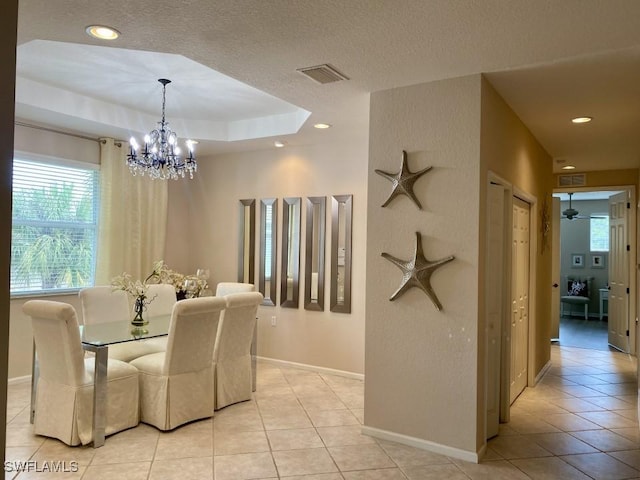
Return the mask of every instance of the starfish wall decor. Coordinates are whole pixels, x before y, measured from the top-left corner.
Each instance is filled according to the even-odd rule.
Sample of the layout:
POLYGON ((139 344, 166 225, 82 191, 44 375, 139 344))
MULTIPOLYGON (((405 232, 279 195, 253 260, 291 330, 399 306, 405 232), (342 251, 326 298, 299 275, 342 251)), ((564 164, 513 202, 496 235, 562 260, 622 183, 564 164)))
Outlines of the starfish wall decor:
POLYGON ((402 260, 383 252, 382 257, 388 260, 399 268, 403 274, 400 287, 390 297, 391 302, 407 291, 409 288, 416 287, 422 290, 430 299, 438 311, 442 310, 442 306, 437 297, 430 283, 431 276, 434 271, 443 265, 453 260, 455 256, 450 256, 433 262, 426 259, 423 252, 421 237, 420 232, 416 232, 416 243, 413 258, 407 261, 402 260))
POLYGON ((397 173, 391 173, 376 169, 376 173, 391 181, 392 185, 392 189, 391 193, 387 199, 382 205, 382 207, 386 207, 397 195, 406 195, 416 204, 419 209, 422 209, 421 205, 414 193, 413 190, 414 183, 424 174, 433 168, 431 166, 416 172, 411 172, 408 167, 407 162, 407 152, 403 150, 402 155, 402 163, 400 171, 397 173))

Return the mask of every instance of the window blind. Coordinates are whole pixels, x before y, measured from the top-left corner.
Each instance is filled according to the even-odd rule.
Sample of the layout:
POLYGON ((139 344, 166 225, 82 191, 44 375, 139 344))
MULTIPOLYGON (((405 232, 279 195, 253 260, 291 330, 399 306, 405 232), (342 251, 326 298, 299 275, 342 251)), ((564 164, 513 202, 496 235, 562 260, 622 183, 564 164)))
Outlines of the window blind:
POLYGON ((98 171, 90 168, 79 168, 18 159, 14 159, 12 221, 11 272, 11 294, 32 294, 53 293, 90 286, 94 284, 98 206, 98 171))

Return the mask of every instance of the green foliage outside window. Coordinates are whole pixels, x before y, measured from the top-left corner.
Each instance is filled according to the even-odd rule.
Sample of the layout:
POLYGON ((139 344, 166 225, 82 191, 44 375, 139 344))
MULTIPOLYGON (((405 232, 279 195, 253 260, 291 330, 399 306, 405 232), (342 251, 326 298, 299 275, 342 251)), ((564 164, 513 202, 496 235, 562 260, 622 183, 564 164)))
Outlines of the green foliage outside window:
POLYGON ((11 293, 38 293, 81 288, 93 284, 95 265, 95 248, 97 209, 96 199, 97 183, 97 174, 95 170, 65 167, 18 160, 14 160, 12 249, 11 253, 11 293))

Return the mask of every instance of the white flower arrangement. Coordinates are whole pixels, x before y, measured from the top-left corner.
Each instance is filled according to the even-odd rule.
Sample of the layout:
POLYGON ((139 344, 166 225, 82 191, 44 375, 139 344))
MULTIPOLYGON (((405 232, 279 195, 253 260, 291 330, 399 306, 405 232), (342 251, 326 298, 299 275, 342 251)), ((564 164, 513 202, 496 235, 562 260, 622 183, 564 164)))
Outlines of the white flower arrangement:
POLYGON ((114 290, 122 290, 134 297, 146 296, 148 289, 148 285, 144 282, 139 281, 141 280, 133 280, 130 274, 126 273, 122 273, 121 275, 117 276, 112 279, 111 284, 114 290))
POLYGON ((143 312, 146 308, 156 297, 150 298, 147 296, 148 292, 148 286, 146 283, 139 280, 133 280, 130 274, 126 273, 122 273, 121 275, 117 276, 112 279, 111 285, 114 290, 122 290, 129 294, 134 300, 134 306, 135 316, 131 323, 137 326, 145 325, 147 321, 143 319, 143 312))
POLYGON ((194 297, 198 297, 202 291, 209 287, 206 280, 195 275, 185 275, 171 269, 165 264, 163 260, 158 260, 154 265, 152 273, 146 278, 144 283, 154 279, 156 283, 163 283, 173 285, 176 291, 177 296, 183 298, 188 294, 194 297))

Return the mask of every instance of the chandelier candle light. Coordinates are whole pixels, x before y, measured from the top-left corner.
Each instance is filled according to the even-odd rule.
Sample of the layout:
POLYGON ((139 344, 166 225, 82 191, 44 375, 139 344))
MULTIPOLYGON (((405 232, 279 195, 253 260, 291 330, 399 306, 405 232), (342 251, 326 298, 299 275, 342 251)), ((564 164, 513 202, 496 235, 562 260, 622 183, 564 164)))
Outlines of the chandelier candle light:
POLYGON ((194 143, 191 139, 185 142, 188 150, 188 157, 182 159, 177 135, 169 127, 165 119, 165 102, 166 86, 172 80, 164 79, 157 79, 162 85, 162 118, 157 127, 144 137, 144 145, 141 152, 137 151, 141 148, 133 136, 130 140, 130 150, 127 156, 127 163, 133 176, 139 174, 143 176, 147 174, 153 179, 173 179, 184 178, 187 171, 192 180, 193 174, 197 169, 197 164, 193 153, 194 143))

